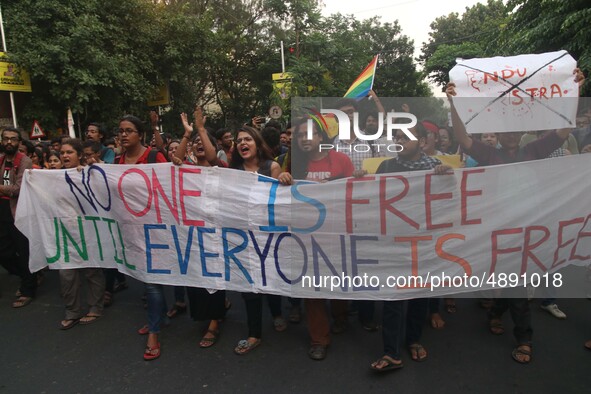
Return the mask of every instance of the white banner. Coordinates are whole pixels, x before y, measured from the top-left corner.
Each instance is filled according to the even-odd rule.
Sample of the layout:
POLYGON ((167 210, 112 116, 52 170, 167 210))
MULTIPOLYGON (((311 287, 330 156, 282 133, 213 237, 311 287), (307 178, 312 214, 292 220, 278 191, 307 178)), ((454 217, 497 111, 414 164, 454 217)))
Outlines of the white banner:
POLYGON ((456 170, 454 174, 438 176, 422 171, 343 180, 320 184, 301 183, 287 188, 269 178, 237 170, 156 164, 140 166, 94 165, 82 170, 32 170, 25 173, 17 211, 16 225, 30 240, 31 270, 45 268, 113 267, 140 280, 164 284, 271 293, 299 297, 392 299, 473 291, 510 284, 499 280, 531 281, 533 275, 552 280, 551 272, 569 264, 588 264, 591 260, 591 207, 580 202, 591 194, 591 154, 508 165, 456 170), (466 286, 458 286, 462 277, 466 286))
POLYGON ((450 81, 456 84, 457 99, 454 99, 455 106, 469 133, 527 131, 567 128, 575 126, 578 99, 578 85, 574 80, 573 72, 577 63, 565 50, 550 53, 462 60, 457 58, 457 64, 450 72, 450 81))

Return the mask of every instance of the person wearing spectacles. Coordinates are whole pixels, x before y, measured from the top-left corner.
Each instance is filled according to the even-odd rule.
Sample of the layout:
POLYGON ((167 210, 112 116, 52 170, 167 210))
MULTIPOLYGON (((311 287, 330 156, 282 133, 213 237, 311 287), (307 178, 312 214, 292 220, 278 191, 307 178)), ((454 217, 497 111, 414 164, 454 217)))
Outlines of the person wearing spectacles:
POLYGON ((18 275, 21 281, 16 300, 12 301, 12 307, 19 308, 26 306, 33 300, 37 286, 37 275, 29 271, 29 245, 28 240, 17 228, 14 223, 14 218, 22 179, 25 169, 32 169, 32 160, 18 150, 21 137, 19 130, 12 128, 5 128, 1 134, 1 145, 3 153, 0 157, 0 174, 2 178, 0 185, 0 263, 10 273, 18 275))

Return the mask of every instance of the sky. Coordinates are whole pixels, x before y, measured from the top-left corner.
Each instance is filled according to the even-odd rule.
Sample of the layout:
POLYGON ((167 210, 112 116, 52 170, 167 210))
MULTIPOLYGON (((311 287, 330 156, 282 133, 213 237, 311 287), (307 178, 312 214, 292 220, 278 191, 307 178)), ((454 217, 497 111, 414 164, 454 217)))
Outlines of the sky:
MULTIPOLYGON (((358 20, 366 19, 376 15, 381 16, 381 22, 392 22, 397 19, 404 34, 414 40, 415 50, 415 57, 419 55, 422 43, 428 41, 431 23, 436 18, 454 12, 463 13, 466 7, 470 7, 480 2, 487 2, 476 0, 371 0, 363 2, 356 0, 322 0, 325 6, 322 12, 325 16, 339 12, 343 14, 353 14, 358 20)), ((436 95, 442 96, 441 90, 437 88, 436 95)))

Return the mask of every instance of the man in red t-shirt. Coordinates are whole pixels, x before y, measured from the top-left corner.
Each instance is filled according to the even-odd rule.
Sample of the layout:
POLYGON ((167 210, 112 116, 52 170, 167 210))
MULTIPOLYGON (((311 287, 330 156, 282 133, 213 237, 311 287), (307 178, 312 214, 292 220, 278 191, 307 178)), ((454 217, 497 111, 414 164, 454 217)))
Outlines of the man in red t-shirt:
MULTIPOLYGON (((281 173, 278 179, 281 184, 287 185, 292 183, 293 179, 305 179, 320 182, 324 182, 341 178, 351 177, 354 171, 354 167, 349 157, 342 153, 331 150, 320 150, 320 144, 329 142, 328 137, 324 131, 315 126, 310 140, 307 136, 306 121, 294 123, 294 131, 293 135, 296 143, 291 145, 295 153, 293 157, 292 166, 293 175, 286 172, 281 173)), ((311 346, 308 352, 309 357, 315 360, 323 360, 326 356, 327 348, 330 344, 331 336, 329 317, 325 306, 326 300, 322 299, 306 299, 305 303, 308 328, 311 339, 311 346)), ((344 332, 347 327, 347 300, 338 300, 334 299, 330 301, 332 314, 334 321, 332 331, 336 334, 344 332)))

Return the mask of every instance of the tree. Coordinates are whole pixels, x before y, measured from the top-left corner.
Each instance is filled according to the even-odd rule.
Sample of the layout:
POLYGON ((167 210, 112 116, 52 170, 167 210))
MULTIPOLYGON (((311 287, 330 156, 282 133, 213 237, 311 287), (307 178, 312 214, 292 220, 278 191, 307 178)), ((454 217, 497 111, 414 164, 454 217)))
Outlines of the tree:
POLYGON ((143 101, 156 86, 158 79, 157 67, 151 59, 161 30, 153 7, 141 0, 112 0, 107 8, 101 0, 76 0, 65 2, 54 0, 23 0, 7 4, 5 9, 6 29, 10 59, 28 70, 31 75, 33 89, 30 102, 23 114, 25 119, 37 118, 52 126, 60 126, 55 114, 65 114, 67 107, 89 119, 120 117, 122 108, 128 111, 136 110, 138 102, 143 101))
POLYGON ((460 18, 458 12, 436 18, 430 25, 431 29, 429 41, 422 44, 422 53, 419 58, 429 79, 437 85, 445 86, 449 80, 448 75, 455 62, 455 58, 470 58, 506 55, 506 49, 501 40, 501 32, 506 26, 511 8, 507 6, 500 0, 488 0, 486 5, 480 4, 467 8, 460 18))
MULTIPOLYGON (((577 59, 579 67, 588 73, 591 69, 591 5, 588 1, 580 0, 561 1, 557 0, 534 1, 528 0, 512 0, 507 5, 515 10, 506 28, 505 38, 509 50, 514 54, 525 53, 539 53, 565 49, 577 59)), ((586 94, 591 93, 590 84, 586 84, 586 94)))

